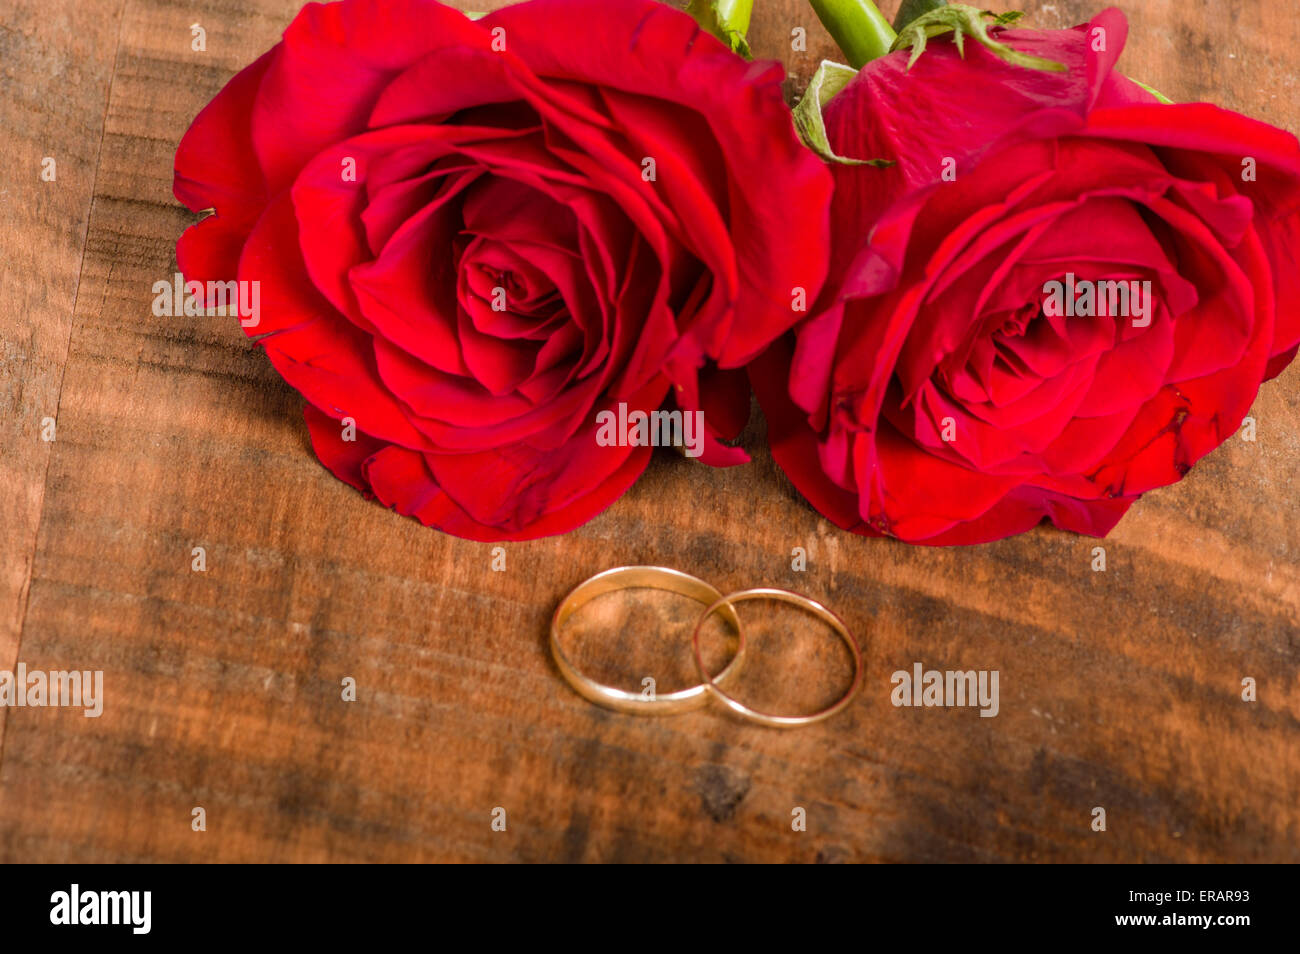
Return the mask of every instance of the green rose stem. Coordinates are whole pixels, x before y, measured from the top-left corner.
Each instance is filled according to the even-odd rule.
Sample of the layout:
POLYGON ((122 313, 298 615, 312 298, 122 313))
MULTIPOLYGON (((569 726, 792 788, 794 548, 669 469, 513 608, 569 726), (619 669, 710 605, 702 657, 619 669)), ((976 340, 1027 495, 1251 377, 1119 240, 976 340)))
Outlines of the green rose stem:
POLYGON ((749 48, 745 38, 750 25, 754 0, 691 0, 686 10, 704 29, 724 42, 735 52, 745 57, 749 57, 749 48))
POLYGON ((845 55, 850 65, 857 69, 872 60, 885 55, 896 38, 896 33, 871 0, 810 0, 811 5, 820 20, 845 55))

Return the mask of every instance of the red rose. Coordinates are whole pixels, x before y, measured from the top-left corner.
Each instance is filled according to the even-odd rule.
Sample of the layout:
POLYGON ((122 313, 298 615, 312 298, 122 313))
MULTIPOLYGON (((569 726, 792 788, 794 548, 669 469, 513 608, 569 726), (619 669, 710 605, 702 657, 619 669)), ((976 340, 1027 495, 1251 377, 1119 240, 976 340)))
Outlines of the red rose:
POLYGON ((841 156, 896 160, 890 168, 836 165, 830 277, 813 316, 797 330, 797 342, 776 345, 751 372, 769 423, 774 456, 802 493, 835 523, 859 533, 940 545, 978 543, 1025 531, 1045 519, 1072 531, 1104 536, 1143 491, 1178 481, 1195 462, 1235 432, 1262 383, 1293 359, 1300 336, 1298 245, 1300 241, 1300 147, 1289 133, 1207 104, 1165 105, 1113 69, 1128 30, 1122 14, 1113 9, 1070 31, 1011 30, 998 37, 1021 51, 1066 64, 1068 73, 1049 73, 1010 65, 971 41, 963 59, 944 38, 935 39, 908 72, 906 50, 872 61, 825 109, 830 146, 841 156), (1119 282, 1152 306, 1124 309, 1119 282))
POLYGON ((596 438, 596 414, 624 404, 634 412, 658 409, 670 391, 678 408, 705 411, 705 463, 736 464, 746 455, 717 441, 738 432, 748 412, 747 385, 738 369, 802 316, 791 309, 796 286, 813 299, 825 273, 830 176, 798 142, 783 100, 779 65, 746 63, 681 13, 648 0, 533 0, 474 21, 431 0, 349 0, 304 8, 277 46, 235 77, 197 118, 176 153, 175 193, 192 210, 216 209, 178 242, 178 263, 188 279, 260 281, 260 322, 251 328, 277 369, 307 400, 306 417, 317 454, 333 473, 400 512, 456 535, 483 540, 522 539, 567 531, 603 510, 637 479, 651 447, 603 446, 596 438))

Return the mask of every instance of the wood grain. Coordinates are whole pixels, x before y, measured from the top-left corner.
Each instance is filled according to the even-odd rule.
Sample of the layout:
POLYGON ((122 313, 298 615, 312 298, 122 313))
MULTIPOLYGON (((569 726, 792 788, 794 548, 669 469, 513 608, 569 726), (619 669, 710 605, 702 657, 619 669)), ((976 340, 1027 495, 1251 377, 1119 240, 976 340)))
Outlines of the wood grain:
MULTIPOLYGON (((842 534, 801 501, 764 451, 760 419, 745 434, 753 465, 715 472, 665 454, 609 512, 565 537, 506 546, 506 570, 492 571, 492 547, 449 538, 366 502, 312 459, 296 397, 229 320, 153 316, 151 284, 175 271, 174 239, 193 218, 171 198, 171 158, 188 122, 229 77, 274 42, 295 11, 294 0, 21 3, 0 15, 7 192, 0 196, 5 262, 3 434, 0 576, 0 667, 105 670, 105 715, 93 720, 71 709, 15 709, 4 714, 0 786, 0 861, 720 861, 1300 861, 1300 493, 1300 370, 1265 386, 1255 405, 1258 441, 1231 440, 1177 485, 1146 496, 1105 543, 1108 570, 1091 571, 1093 540, 1044 529, 993 545, 951 551, 916 548, 842 534), (729 590, 768 582, 822 598, 859 629, 867 648, 867 684, 858 702, 839 718, 790 734, 747 726, 714 709, 656 721, 597 710, 570 692, 551 665, 544 640, 552 607, 579 580, 611 565, 641 562, 674 565, 729 590), (889 675, 918 661, 931 668, 999 670, 1001 712, 892 707, 889 675), (38 181, 40 155, 60 153, 58 185, 38 181), (57 407, 57 441, 39 441, 38 420, 57 407), (207 52, 190 50, 192 22, 207 29, 207 52), (1241 701, 1244 676, 1258 680, 1258 702, 1241 701), (207 572, 191 571, 193 546, 207 550, 207 572), (1090 829, 1094 806, 1107 809, 1108 831, 1090 829), (791 570, 792 547, 807 549, 807 571, 791 570), (807 832, 791 831, 793 808, 807 810, 807 832), (357 680, 357 702, 341 700, 343 678, 357 680), (491 830, 493 808, 507 809, 507 831, 491 830), (191 830, 194 807, 206 809, 207 831, 191 830)), ((1283 4, 1130 2, 1131 35, 1120 67, 1178 99, 1206 98, 1294 130, 1300 127, 1295 81, 1300 25, 1283 4)), ((814 705, 846 678, 832 641, 753 613, 756 662, 736 691, 771 704, 814 705)), ((626 638, 690 619, 671 598, 609 597, 573 633, 585 660, 636 685, 656 657, 626 638), (600 625, 624 632, 601 647, 600 625)), ((795 91, 833 47, 800 0, 760 0, 751 37, 757 55, 783 59, 795 91), (808 52, 790 50, 791 28, 809 29, 808 52)), ((1030 22, 1051 28, 1086 20, 1102 3, 1029 3, 1030 22)), ((690 678, 680 647, 654 675, 664 686, 690 678)))
MULTIPOLYGON (((0 668, 11 670, 16 662, 50 454, 49 438, 56 438, 60 387, 67 353, 113 63, 121 2, 83 6, 69 0, 47 4, 25 3, 6 11, 0 21, 0 129, 4 129, 4 174, 0 191, 0 235, 5 236, 0 284, 0 358, 0 488, 0 628, 0 668)), ((0 708, 0 734, 8 710, 0 708)))

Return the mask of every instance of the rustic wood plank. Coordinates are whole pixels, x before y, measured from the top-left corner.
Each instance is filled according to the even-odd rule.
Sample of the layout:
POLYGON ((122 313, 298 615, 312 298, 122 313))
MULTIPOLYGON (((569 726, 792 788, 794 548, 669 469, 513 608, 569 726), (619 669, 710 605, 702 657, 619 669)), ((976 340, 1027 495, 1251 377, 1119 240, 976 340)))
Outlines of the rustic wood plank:
MULTIPOLYGON (((229 76, 273 42, 297 6, 290 1, 189 4, 133 0, 126 3, 60 407, 59 440, 52 446, 20 655, 30 667, 104 669, 108 700, 99 720, 68 710, 11 711, 0 770, 0 858, 7 861, 354 860, 880 860, 1299 861, 1300 506, 1294 480, 1300 429, 1300 374, 1293 368, 1260 393, 1258 442, 1230 441, 1177 486, 1149 494, 1106 542, 1108 571, 1090 571, 1092 540, 1044 530, 973 550, 929 550, 842 534, 803 504, 764 451, 757 419, 744 439, 757 458, 750 467, 711 472, 665 454, 611 511, 567 537, 506 546, 507 570, 492 572, 492 547, 448 538, 366 503, 312 460, 294 396, 230 322, 152 316, 150 284, 174 271, 174 239, 191 217, 170 198, 171 155, 190 118, 229 76), (868 680, 860 701, 838 719, 788 735, 745 725, 713 709, 658 722, 596 710, 566 689, 547 657, 545 631, 554 602, 585 576, 612 565, 637 561, 675 565, 729 590, 764 582, 796 588, 825 601, 858 627, 867 642, 868 680), (889 674, 918 661, 932 668, 999 669, 1002 711, 990 720, 968 710, 894 709, 889 674), (189 50, 190 22, 208 29, 207 53, 189 50), (1240 701, 1241 677, 1259 680, 1259 702, 1240 701), (1109 832, 1090 830, 1092 807, 1107 807, 1109 832), (206 547, 208 571, 191 572, 191 546, 206 547), (794 806, 808 810, 807 833, 790 831, 794 806), (358 680, 358 702, 341 701, 343 677, 358 680), (505 807, 509 830, 492 832, 490 812, 505 807), (807 571, 791 570, 792 547, 808 550, 807 571), (191 831, 193 807, 207 809, 207 832, 191 831)), ((1263 0, 1235 3, 1231 31, 1215 28, 1220 3, 1191 9, 1157 0, 1130 9, 1133 30, 1122 66, 1176 98, 1206 97, 1296 130, 1295 22, 1263 0)), ((755 626, 760 658, 739 683, 753 700, 813 703, 835 691, 842 661, 810 627, 784 649, 776 627, 755 626)), ((635 685, 656 656, 626 637, 598 645, 598 627, 621 621, 636 635, 689 620, 690 606, 667 598, 609 597, 573 631, 584 660, 635 685)), ((799 86, 832 45, 799 0, 760 0, 752 37, 757 54, 783 58, 799 86), (809 53, 788 49, 793 25, 809 27, 809 53)), ((1104 5, 1062 1, 1029 5, 1038 26, 1077 23, 1104 5)), ((690 674, 681 652, 657 675, 663 687, 690 674)), ((27 270, 55 281, 66 261, 40 257, 27 270)))
MULTIPOLYGON (((0 13, 0 129, 4 129, 4 173, 0 180, 0 235, 4 235, 4 265, 0 275, 0 398, 0 513, 0 668, 12 670, 16 663, 52 439, 57 439, 59 392, 66 357, 115 50, 121 3, 27 2, 23 0, 0 13)), ((0 740, 7 711, 0 708, 0 740)))

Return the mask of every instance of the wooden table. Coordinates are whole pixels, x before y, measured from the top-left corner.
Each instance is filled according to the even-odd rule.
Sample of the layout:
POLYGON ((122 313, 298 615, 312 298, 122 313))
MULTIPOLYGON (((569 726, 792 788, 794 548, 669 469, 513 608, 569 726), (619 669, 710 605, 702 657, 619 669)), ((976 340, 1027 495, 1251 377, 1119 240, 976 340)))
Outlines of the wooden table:
MULTIPOLYGON (((1231 439, 1178 485, 1148 494, 1105 542, 1106 571, 1092 570, 1096 541, 1045 529, 981 548, 924 549, 843 534, 805 505, 766 455, 757 418, 744 438, 754 464, 716 472, 664 453, 631 491, 600 518, 564 537, 505 546, 505 570, 493 571, 493 546, 449 538, 372 504, 321 469, 310 452, 297 398, 232 320, 153 316, 151 284, 175 272, 174 239, 194 218, 171 197, 173 151, 191 119, 228 78, 276 41, 298 0, 17 0, 0 13, 0 240, 3 244, 0 326, 0 668, 104 670, 105 713, 86 719, 78 709, 0 709, 0 861, 744 860, 749 861, 1300 861, 1300 370, 1293 367, 1256 399, 1257 441, 1231 439), (611 565, 640 562, 674 565, 728 590, 763 583, 796 588, 825 601, 858 627, 868 651, 865 691, 845 715, 790 734, 747 725, 715 708, 655 721, 595 709, 566 688, 549 659, 545 636, 552 607, 579 580, 611 565), (890 674, 913 666, 1000 672, 1000 712, 893 707, 890 674), (206 29, 206 52, 190 49, 194 22, 206 29), (1257 701, 1242 701, 1242 678, 1256 679, 1257 701), (56 159, 56 181, 40 179, 45 156, 56 159), (793 548, 806 549, 807 570, 792 570, 793 548), (193 547, 205 548, 206 572, 193 571, 193 547), (493 809, 506 809, 506 831, 492 830, 493 809), (1106 809, 1106 832, 1093 830, 1094 807, 1106 809), (342 699, 345 678, 356 680, 356 702, 342 699)), ((1127 0, 1132 32, 1120 67, 1178 99, 1208 99, 1294 130, 1300 127, 1300 25, 1290 4, 1127 0)), ((657 657, 660 691, 690 678, 688 655, 657 628, 691 619, 689 602, 638 596, 605 598, 576 634, 589 661, 635 685, 657 657), (617 625, 623 635, 599 649, 599 626, 617 625)), ((814 705, 844 678, 830 638, 807 625, 789 640, 755 616, 756 659, 737 689, 769 704, 814 705)), ((833 47, 801 0, 759 0, 752 40, 756 54, 785 60, 796 91, 833 47), (808 28, 809 51, 790 51, 792 27, 808 28)), ((1088 19, 1099 1, 1029 2, 1031 24, 1055 28, 1088 19)))

